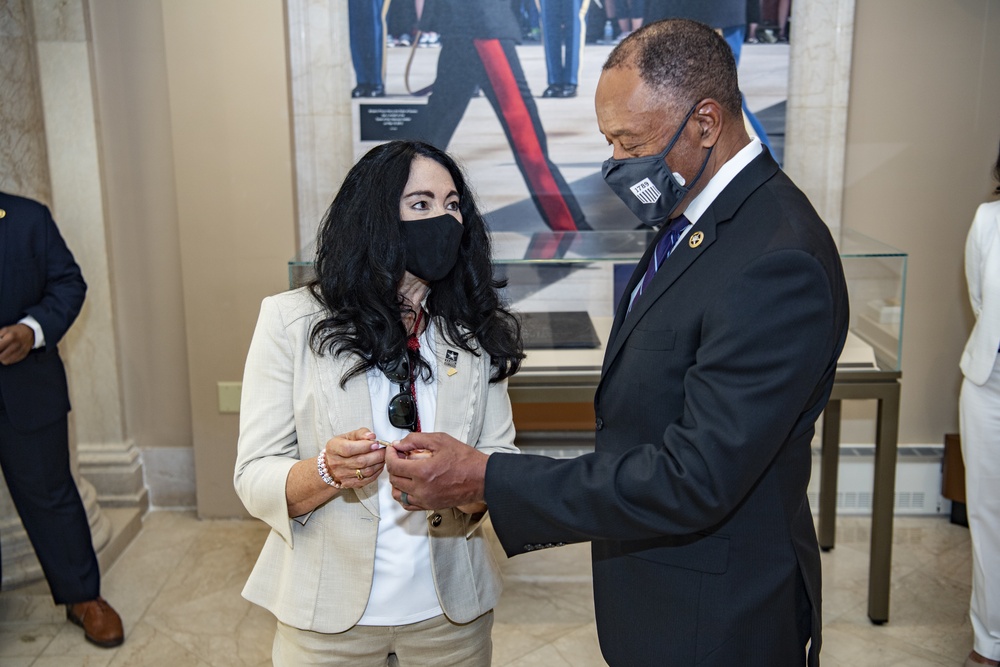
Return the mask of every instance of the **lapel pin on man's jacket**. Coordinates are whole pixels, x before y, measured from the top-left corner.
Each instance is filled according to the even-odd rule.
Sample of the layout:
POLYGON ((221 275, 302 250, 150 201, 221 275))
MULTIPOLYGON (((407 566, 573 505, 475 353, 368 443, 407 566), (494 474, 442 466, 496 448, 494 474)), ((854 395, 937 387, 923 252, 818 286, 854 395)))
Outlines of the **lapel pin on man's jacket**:
POLYGON ((704 238, 704 233, 700 231, 696 231, 690 236, 689 241, 689 247, 693 248, 697 248, 702 242, 704 238))

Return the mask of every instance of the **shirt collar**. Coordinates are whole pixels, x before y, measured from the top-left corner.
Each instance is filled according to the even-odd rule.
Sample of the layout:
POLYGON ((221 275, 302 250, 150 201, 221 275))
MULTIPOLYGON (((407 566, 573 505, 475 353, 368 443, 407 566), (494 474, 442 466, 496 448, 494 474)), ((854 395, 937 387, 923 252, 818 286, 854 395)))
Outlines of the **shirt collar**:
POLYGON ((706 186, 690 203, 683 214, 692 224, 696 223, 717 197, 734 178, 755 158, 763 151, 762 142, 757 137, 753 137, 749 143, 725 163, 721 167, 711 179, 706 186))

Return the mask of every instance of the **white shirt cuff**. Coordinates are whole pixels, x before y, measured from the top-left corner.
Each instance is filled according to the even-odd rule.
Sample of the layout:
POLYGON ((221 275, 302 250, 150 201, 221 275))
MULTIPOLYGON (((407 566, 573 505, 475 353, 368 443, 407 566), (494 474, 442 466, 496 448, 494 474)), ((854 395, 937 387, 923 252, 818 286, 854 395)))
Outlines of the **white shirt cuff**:
POLYGON ((34 333, 34 340, 33 349, 37 349, 43 347, 45 344, 44 334, 40 325, 35 318, 29 315, 21 319, 19 323, 24 324, 31 328, 34 333))

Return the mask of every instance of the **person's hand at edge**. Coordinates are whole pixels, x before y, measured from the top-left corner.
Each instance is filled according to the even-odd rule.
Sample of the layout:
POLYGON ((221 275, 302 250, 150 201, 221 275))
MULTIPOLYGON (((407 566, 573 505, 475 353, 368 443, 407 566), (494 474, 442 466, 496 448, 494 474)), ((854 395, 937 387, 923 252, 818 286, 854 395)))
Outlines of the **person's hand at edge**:
POLYGON ((22 323, 0 328, 0 365, 12 365, 25 359, 34 345, 34 331, 28 326, 22 323))
POLYGON ((393 491, 393 496, 406 510, 435 509, 473 506, 484 501, 485 475, 488 455, 473 448, 444 433, 428 433, 416 432, 387 448, 385 461, 393 491), (418 450, 419 454, 411 457, 410 453, 418 450))

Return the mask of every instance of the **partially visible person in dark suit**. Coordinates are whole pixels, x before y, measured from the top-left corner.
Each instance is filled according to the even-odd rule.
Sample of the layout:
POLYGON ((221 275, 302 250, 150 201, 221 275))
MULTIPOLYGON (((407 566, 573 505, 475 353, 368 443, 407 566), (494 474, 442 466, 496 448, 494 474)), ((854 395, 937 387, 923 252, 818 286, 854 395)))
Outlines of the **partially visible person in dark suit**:
POLYGON ((114 647, 124 642, 121 618, 100 595, 100 574, 85 509, 70 470, 67 414, 70 408, 65 372, 56 346, 77 316, 83 304, 86 287, 80 271, 46 207, 34 201, 0 192, 0 464, 12 499, 36 553, 56 604, 67 605, 67 618, 84 629, 86 639, 102 647, 114 647))
POLYGON ((481 453, 440 433, 411 434, 388 450, 385 461, 397 497, 413 510, 486 500, 496 533, 509 556, 572 542, 592 541, 596 621, 603 656, 611 666, 731 667, 818 666, 821 641, 820 552, 807 496, 815 422, 828 401, 848 327, 848 295, 838 251, 829 230, 805 197, 743 124, 736 65, 728 43, 710 26, 687 20, 667 20, 642 27, 613 50, 603 68, 595 95, 598 125, 613 151, 602 170, 607 183, 641 221, 660 229, 631 278, 613 324, 594 401, 596 425, 595 452, 569 460, 481 453), (417 447, 431 453, 420 460, 407 457, 417 447))

